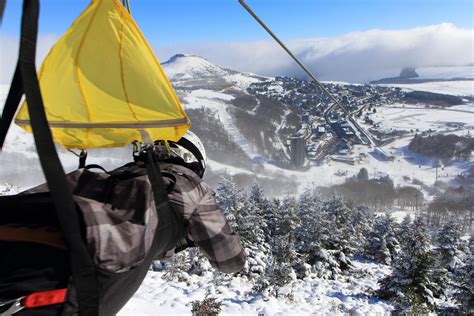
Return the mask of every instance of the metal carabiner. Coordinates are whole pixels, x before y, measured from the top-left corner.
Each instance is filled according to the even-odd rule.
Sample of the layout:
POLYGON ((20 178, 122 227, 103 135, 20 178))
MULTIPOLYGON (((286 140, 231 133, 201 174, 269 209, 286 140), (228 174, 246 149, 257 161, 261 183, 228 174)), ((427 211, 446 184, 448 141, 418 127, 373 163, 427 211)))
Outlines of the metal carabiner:
POLYGON ((14 314, 23 309, 24 309, 24 306, 22 304, 22 300, 26 297, 24 296, 19 298, 8 301, 2 302, 0 302, 0 306, 4 306, 10 304, 12 305, 5 311, 0 314, 0 316, 9 316, 14 314))

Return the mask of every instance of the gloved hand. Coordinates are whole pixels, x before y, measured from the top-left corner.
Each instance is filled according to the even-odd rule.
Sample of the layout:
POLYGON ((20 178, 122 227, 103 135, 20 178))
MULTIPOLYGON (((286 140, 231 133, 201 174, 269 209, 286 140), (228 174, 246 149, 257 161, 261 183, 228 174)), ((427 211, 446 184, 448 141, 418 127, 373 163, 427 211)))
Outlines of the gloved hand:
POLYGON ((174 253, 177 253, 182 251, 188 248, 189 247, 196 247, 196 246, 193 241, 186 237, 182 239, 181 239, 175 247, 174 249, 174 253))

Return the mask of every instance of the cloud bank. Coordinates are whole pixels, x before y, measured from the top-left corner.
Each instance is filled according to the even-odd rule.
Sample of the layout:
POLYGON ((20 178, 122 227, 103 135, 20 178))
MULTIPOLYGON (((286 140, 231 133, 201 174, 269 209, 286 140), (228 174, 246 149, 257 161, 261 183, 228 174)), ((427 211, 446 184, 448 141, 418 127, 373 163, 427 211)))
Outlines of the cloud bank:
MULTIPOLYGON (((474 66, 474 31, 457 27, 452 24, 445 23, 437 25, 401 30, 381 30, 377 29, 360 32, 353 32, 337 37, 294 40, 286 42, 289 47, 317 77, 323 80, 338 80, 352 82, 366 82, 384 77, 398 76, 403 67, 445 67, 474 66)), ((272 40, 266 41, 200 44, 177 47, 158 48, 159 56, 166 58, 177 52, 198 54, 217 64, 232 69, 271 76, 282 75, 304 77, 303 73, 284 51, 272 40)))
MULTIPOLYGON (((337 37, 303 39, 287 41, 288 46, 320 80, 336 80, 352 82, 366 82, 386 77, 397 76, 403 67, 445 67, 474 66, 474 30, 460 28, 448 23, 402 30, 381 30, 377 29, 360 32, 353 32, 337 37)), ((161 47, 152 43, 159 58, 162 62, 177 53, 187 53, 199 55, 220 66, 236 70, 271 76, 282 75, 286 76, 305 77, 303 73, 290 58, 273 40, 249 42, 203 43, 165 47, 161 47)), ((18 38, 0 36, 0 84, 9 84, 15 67, 18 50, 18 38)), ((40 64, 59 36, 52 34, 39 35, 37 64, 40 64)))
MULTIPOLYGON (((2 35, 0 38, 0 84, 9 84, 13 76, 15 69, 17 61, 19 48, 19 39, 18 37, 2 35)), ((42 62, 52 47, 59 37, 54 34, 40 34, 38 38, 36 60, 37 67, 39 68, 42 62)))

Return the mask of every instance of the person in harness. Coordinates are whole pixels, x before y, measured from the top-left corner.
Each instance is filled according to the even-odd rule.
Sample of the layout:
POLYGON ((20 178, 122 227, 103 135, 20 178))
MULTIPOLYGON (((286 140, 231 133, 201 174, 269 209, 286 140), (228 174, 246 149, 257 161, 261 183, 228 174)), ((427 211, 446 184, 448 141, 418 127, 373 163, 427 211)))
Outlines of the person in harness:
MULTIPOLYGON (((189 130, 178 143, 171 143, 169 151, 159 158, 161 170, 164 176, 164 181, 167 188, 172 188, 168 195, 174 209, 184 221, 186 229, 186 239, 187 245, 198 246, 214 268, 225 273, 232 273, 241 270, 246 261, 246 257, 239 237, 230 227, 218 206, 214 197, 215 193, 202 179, 206 166, 206 155, 204 147, 198 137, 189 130), (170 173, 175 177, 169 177, 170 173)), ((186 245, 181 242, 178 246, 167 253, 169 255, 176 251, 182 250, 186 245)))
MULTIPOLYGON (((144 276, 152 260, 165 258, 188 247, 197 246, 215 269, 227 273, 238 272, 245 264, 246 256, 238 235, 231 230, 216 202, 213 191, 202 179, 206 166, 206 155, 203 145, 197 136, 189 132, 178 142, 155 142, 154 158, 161 171, 164 187, 172 209, 171 213, 161 215, 152 205, 154 201, 143 158, 137 151, 135 161, 109 172, 93 172, 94 165, 69 173, 67 177, 83 218, 83 233, 89 250, 99 270, 117 274, 132 273, 131 277, 112 285, 109 291, 114 298, 110 300, 105 294, 100 300, 108 303, 101 310, 100 315, 113 315, 127 302, 141 282, 140 277, 134 277, 135 270, 145 269, 140 275, 144 276), (164 246, 156 248, 155 238, 164 246), (141 268, 148 261, 148 266, 141 268)), ((48 186, 44 184, 12 197, 12 203, 18 206, 20 211, 12 213, 9 218, 2 218, 0 225, 0 315, 73 315, 79 311, 74 293, 69 291, 71 270, 62 234, 53 213, 46 212, 47 204, 43 205, 42 200, 48 192, 48 186), (28 199, 33 199, 34 211, 29 205, 28 199)), ((2 199, 2 206, 8 207, 9 199, 2 199)))
POLYGON ((225 272, 238 271, 246 260, 238 236, 231 231, 217 208, 210 189, 201 179, 206 165, 192 160, 192 156, 199 157, 199 151, 180 156, 177 148, 187 141, 184 135, 191 123, 145 38, 131 16, 128 1, 93 0, 56 44, 44 62, 38 79, 35 63, 38 32, 39 0, 23 0, 19 57, 0 119, 0 151, 3 146, 9 127, 13 122, 33 134, 39 159, 47 184, 15 195, 0 196, 0 315, 115 315, 138 289, 154 259, 183 248, 181 240, 199 246, 215 267, 225 272), (56 150, 55 143, 66 149, 93 149, 125 146, 138 139, 142 141, 132 163, 112 171, 96 172, 92 166, 82 167, 66 175, 56 150), (124 69, 134 69, 118 80, 103 80, 114 74, 124 73, 124 69), (152 139, 173 140, 176 144, 161 141, 154 145, 152 139), (158 150, 163 144, 171 144, 166 151, 158 150))

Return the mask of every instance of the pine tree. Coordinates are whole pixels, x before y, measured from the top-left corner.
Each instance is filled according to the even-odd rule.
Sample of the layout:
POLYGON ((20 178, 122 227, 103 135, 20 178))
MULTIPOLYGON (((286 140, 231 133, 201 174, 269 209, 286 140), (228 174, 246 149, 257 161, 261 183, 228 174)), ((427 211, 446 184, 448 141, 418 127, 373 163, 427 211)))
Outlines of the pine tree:
POLYGON ((270 203, 264 194, 259 183, 255 182, 250 191, 250 195, 245 197, 238 215, 238 231, 247 255, 247 259, 246 264, 241 273, 242 274, 252 278, 258 278, 264 276, 271 261, 271 251, 267 235, 269 235, 266 217, 266 212, 269 212, 270 203))
POLYGON ((216 190, 216 200, 231 228, 231 229, 236 230, 239 225, 239 223, 242 219, 241 211, 244 207, 244 196, 242 190, 237 187, 233 180, 231 176, 223 175, 219 183, 216 190))
POLYGON ((264 235, 263 238, 268 242, 270 238, 271 232, 268 226, 268 222, 272 220, 276 205, 269 200, 265 195, 263 189, 261 185, 258 181, 254 181, 250 189, 248 201, 252 208, 252 212, 260 219, 258 225, 264 235))
POLYGON ((410 238, 411 232, 410 230, 412 226, 412 219, 409 213, 403 219, 399 226, 398 227, 397 232, 398 240, 400 244, 404 243, 404 241, 410 238))
POLYGON ((397 254, 399 248, 399 244, 396 233, 396 227, 397 225, 394 219, 389 215, 384 215, 376 218, 372 231, 368 235, 367 241, 365 245, 365 255, 369 258, 381 263, 390 264, 397 254))
POLYGON ((436 240, 438 244, 441 259, 441 263, 448 271, 452 272, 461 265, 461 258, 464 252, 460 249, 461 245, 461 238, 462 232, 459 223, 454 220, 449 220, 439 231, 436 240))
POLYGON ((247 200, 245 210, 243 210, 243 214, 245 214, 244 225, 240 228, 245 231, 246 238, 253 244, 258 245, 263 245, 267 243, 270 232, 267 225, 268 213, 272 214, 270 201, 264 196, 263 190, 258 182, 255 182, 250 189, 249 195, 247 200))
POLYGON ((382 280, 380 289, 377 294, 382 298, 391 300, 396 303, 398 309, 402 312, 411 312, 415 314, 433 311, 436 307, 435 297, 440 295, 442 292, 441 286, 434 282, 436 270, 435 261, 435 257, 431 249, 430 238, 421 219, 417 218, 410 226, 404 225, 402 229, 410 229, 404 233, 404 239, 402 240, 401 249, 393 263, 393 273, 382 280))
POLYGON ((287 264, 291 266, 297 262, 298 258, 295 246, 295 230, 299 223, 299 219, 296 215, 297 204, 295 199, 287 196, 281 202, 278 206, 277 210, 274 214, 276 224, 272 236, 272 252, 276 262, 287 264))
POLYGON ((466 254, 463 258, 462 262, 462 266, 454 271, 454 282, 455 292, 454 297, 458 304, 458 312, 462 315, 474 315, 474 238, 470 237, 469 243, 469 247, 466 254))
POLYGON ((273 210, 273 219, 268 226, 272 228, 271 240, 270 242, 272 254, 270 263, 267 267, 264 276, 257 280, 255 289, 267 296, 286 297, 293 295, 285 290, 281 293, 281 289, 297 279, 294 267, 298 262, 298 255, 295 248, 295 244, 294 231, 298 223, 298 219, 296 215, 296 200, 291 197, 285 197, 282 201, 274 202, 277 207, 273 210))
POLYGON ((351 246, 351 239, 353 239, 355 234, 355 229, 351 220, 352 216, 352 212, 339 196, 333 196, 323 203, 323 209, 326 216, 330 231, 328 238, 324 243, 327 249, 342 251, 346 255, 350 255, 354 252, 351 246))
POLYGON ((322 225, 321 215, 322 209, 321 211, 322 202, 320 197, 314 193, 312 189, 306 188, 300 197, 297 204, 296 214, 299 219, 300 224, 295 228, 295 237, 296 247, 298 251, 304 254, 308 254, 311 253, 317 242, 314 238, 318 235, 322 225))
POLYGON ((361 168, 357 176, 357 179, 363 181, 368 180, 369 178, 368 172, 366 168, 361 168))
POLYGON ((305 262, 311 265, 312 269, 319 277, 328 278, 335 278, 352 268, 352 263, 348 256, 351 252, 351 237, 354 233, 351 221, 351 211, 337 196, 325 201, 321 201, 320 197, 311 192, 306 192, 300 199, 298 206, 298 215, 301 224, 297 227, 296 234, 297 248, 300 253, 304 255, 305 262))
POLYGON ((349 246, 351 250, 352 255, 355 256, 363 255, 364 251, 364 246, 367 240, 367 237, 373 229, 374 221, 374 217, 373 212, 366 207, 362 206, 353 207, 350 221, 352 226, 354 229, 354 233, 352 237, 349 241, 349 246))

